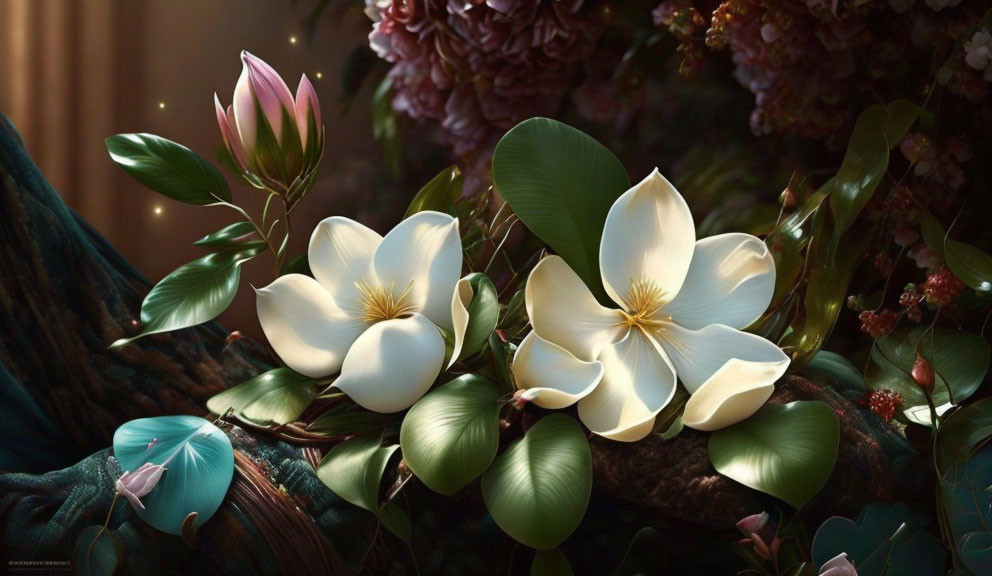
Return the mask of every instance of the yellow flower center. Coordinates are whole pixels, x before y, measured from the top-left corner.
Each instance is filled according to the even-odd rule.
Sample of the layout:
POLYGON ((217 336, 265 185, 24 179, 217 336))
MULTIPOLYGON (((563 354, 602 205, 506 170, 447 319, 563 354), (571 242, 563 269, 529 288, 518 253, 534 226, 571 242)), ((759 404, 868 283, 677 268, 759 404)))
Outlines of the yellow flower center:
POLYGON ((617 311, 621 319, 621 324, 630 328, 637 327, 647 331, 654 332, 660 330, 664 324, 671 321, 671 316, 663 317, 657 315, 667 302, 665 298, 665 293, 653 280, 647 279, 632 281, 628 296, 624 303, 629 311, 621 310, 617 311))
POLYGON ((412 280, 397 297, 392 287, 388 290, 381 286, 370 286, 364 283, 356 283, 356 287, 361 295, 360 304, 362 311, 361 319, 367 323, 372 324, 382 321, 404 317, 416 311, 412 298, 412 280))

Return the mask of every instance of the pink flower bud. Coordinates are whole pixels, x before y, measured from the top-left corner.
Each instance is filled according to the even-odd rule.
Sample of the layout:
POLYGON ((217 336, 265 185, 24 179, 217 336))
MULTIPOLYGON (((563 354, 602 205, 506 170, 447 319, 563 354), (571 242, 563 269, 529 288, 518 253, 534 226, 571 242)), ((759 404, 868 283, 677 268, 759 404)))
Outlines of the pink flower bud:
POLYGON ((318 143, 322 145, 323 131, 319 103, 314 88, 307 77, 303 74, 297 89, 295 106, 296 120, 300 131, 302 147, 305 152, 314 148, 318 143), (312 122, 317 129, 317 134, 309 135, 309 126, 312 122))
POLYGON ((522 410, 525 406, 536 398, 538 394, 536 390, 524 389, 519 389, 514 392, 512 404, 513 407, 518 410, 522 410))
POLYGON ((826 562, 820 569, 819 576, 858 576, 856 569, 847 557, 846 553, 842 553, 826 562))
POLYGON ((746 517, 737 522, 736 526, 743 535, 749 537, 753 534, 760 532, 768 523, 770 516, 766 511, 759 514, 754 514, 746 517))
POLYGON ((139 499, 149 493, 157 485, 166 469, 164 465, 158 465, 147 462, 133 472, 125 472, 116 482, 115 486, 118 493, 124 496, 136 507, 144 509, 144 506, 139 499))
POLYGON ((928 393, 932 393, 934 389, 934 370, 928 361, 919 354, 912 368, 911 373, 914 380, 922 389, 928 393))

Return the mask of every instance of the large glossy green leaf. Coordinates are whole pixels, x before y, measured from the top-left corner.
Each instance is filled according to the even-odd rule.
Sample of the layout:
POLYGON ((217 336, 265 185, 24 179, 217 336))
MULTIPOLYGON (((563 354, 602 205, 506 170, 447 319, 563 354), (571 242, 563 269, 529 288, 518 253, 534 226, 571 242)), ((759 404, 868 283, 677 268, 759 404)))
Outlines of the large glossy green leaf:
POLYGON ((839 436, 839 424, 837 416, 827 404, 814 401, 799 401, 784 405, 767 404, 748 419, 712 434, 708 446, 710 460, 717 471, 745 485, 781 499, 799 509, 822 488, 832 472, 837 455, 839 436))
POLYGON ((992 492, 989 488, 992 484, 992 447, 986 446, 968 459, 957 459, 941 478, 939 501, 944 508, 956 554, 968 570, 975 575, 992 574, 992 492))
POLYGON ((180 535, 184 520, 192 512, 199 513, 193 528, 198 528, 214 514, 223 501, 233 476, 234 458, 231 442, 219 428, 204 419, 192 416, 164 416, 130 421, 117 428, 113 442, 114 454, 124 471, 134 471, 147 462, 166 466, 166 471, 154 489, 142 499, 145 509, 135 509, 137 515, 157 529, 175 535, 180 535))
POLYGON ((193 151, 179 144, 152 134, 119 134, 106 139, 106 145, 112 159, 134 178, 149 188, 178 201, 198 205, 204 205, 231 200, 231 192, 222 174, 215 167, 193 151))
POLYGON ((487 378, 468 374, 447 383, 426 395, 411 408, 405 417, 401 428, 400 439, 404 460, 414 474, 429 488, 443 494, 452 494, 479 476, 494 460, 499 444, 499 400, 502 395, 501 386, 487 378))
POLYGON ((121 547, 116 538, 110 530, 104 530, 102 526, 94 525, 86 528, 77 536, 73 557, 73 574, 80 576, 111 576, 117 572, 123 555, 121 547))
POLYGON ((412 528, 408 517, 391 501, 380 507, 379 490, 382 477, 390 458, 400 445, 381 447, 378 436, 371 437, 359 437, 337 445, 326 454, 317 467, 317 474, 320 480, 341 498, 376 515, 385 527, 404 541, 409 542, 412 534, 412 528))
POLYGON ((236 294, 239 285, 241 265, 255 256, 263 249, 258 246, 250 246, 243 249, 225 251, 208 255, 180 267, 161 280, 146 296, 141 306, 141 317, 142 331, 136 336, 117 340, 110 347, 118 347, 145 336, 194 326, 216 318, 229 306, 236 294))
POLYGON ((945 254, 945 247, 946 231, 940 222, 926 209, 920 208, 920 226, 923 240, 927 246, 936 252, 943 258, 945 254))
POLYGON ((599 270, 599 247, 606 216, 614 201, 630 187, 630 180, 622 164, 609 150, 584 133, 554 120, 543 118, 532 118, 517 125, 502 138, 495 149, 492 166, 494 184, 513 211, 530 230, 562 257, 600 299, 606 301, 599 270))
POLYGON ((205 236, 194 242, 194 245, 213 247, 243 247, 255 245, 260 245, 264 246, 265 242, 257 234, 254 226, 249 222, 237 222, 205 236))
POLYGON ((463 177, 460 168, 456 165, 452 165, 442 171, 423 187, 416 195, 409 206, 404 216, 405 219, 418 212, 425 211, 449 212, 457 199, 461 196, 463 188, 463 177))
POLYGON ((555 548, 571 534, 582 520, 589 502, 592 485, 592 465, 591 454, 583 428, 570 416, 558 413, 543 418, 531 427, 522 438, 510 445, 483 474, 481 486, 484 500, 493 519, 505 532, 518 541, 533 548, 544 550, 555 548))
POLYGON ((468 308, 469 318, 460 355, 462 359, 469 358, 483 350, 495 328, 499 318, 500 306, 496 289, 491 280, 484 273, 472 273, 465 277, 472 289, 472 299, 468 308))
POLYGON ((862 112, 857 121, 841 166, 836 177, 830 199, 831 208, 835 218, 835 237, 839 237, 851 226, 882 180, 888 165, 890 149, 898 144, 918 117, 920 108, 907 100, 897 100, 885 106, 875 104, 862 112))
POLYGON ((381 432, 387 423, 387 415, 368 411, 356 405, 352 402, 344 402, 331 408, 322 414, 307 427, 307 431, 332 437, 354 435, 375 432, 381 432))
POLYGON ((830 384, 850 389, 862 389, 867 390, 868 386, 861 371, 842 355, 822 349, 812 358, 805 368, 803 373, 822 377, 830 384))
POLYGON ((949 416, 939 428, 937 438, 937 450, 939 470, 943 471, 956 459, 967 460, 980 448, 985 445, 992 437, 992 398, 984 398, 961 408, 949 416))
POLYGON ((911 508, 901 503, 892 504, 874 503, 863 509, 856 522, 842 517, 832 517, 825 521, 817 531, 812 544, 812 559, 817 568, 844 552, 856 568, 858 576, 939 576, 945 574, 946 550, 925 531, 925 523, 911 508))
POLYGON ((571 566, 566 557, 559 548, 555 548, 550 550, 538 550, 535 554, 530 571, 530 576, 573 576, 573 572, 571 566))
POLYGON ((948 266, 955 275, 970 288, 980 292, 992 292, 992 256, 975 246, 960 241, 946 240, 945 245, 945 256, 948 266))
POLYGON ((223 414, 232 408, 238 415, 255 422, 285 424, 295 421, 309 405, 317 393, 314 379, 297 373, 288 368, 281 367, 259 375, 214 396, 207 401, 207 408, 216 414, 223 414))

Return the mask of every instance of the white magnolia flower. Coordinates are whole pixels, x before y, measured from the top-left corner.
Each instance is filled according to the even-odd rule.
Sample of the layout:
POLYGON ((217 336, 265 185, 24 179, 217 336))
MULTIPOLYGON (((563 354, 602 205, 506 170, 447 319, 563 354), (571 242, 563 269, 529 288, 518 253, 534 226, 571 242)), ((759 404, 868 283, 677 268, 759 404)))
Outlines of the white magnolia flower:
POLYGON ((288 366, 299 373, 318 379, 341 371, 333 385, 366 409, 386 413, 407 409, 428 390, 441 371, 446 349, 439 328, 455 333, 456 349, 460 347, 468 316, 456 291, 462 264, 462 249, 457 219, 438 212, 424 211, 409 217, 383 237, 363 225, 341 216, 324 219, 312 233, 308 255, 314 277, 289 273, 257 292, 257 309, 261 326, 273 349, 288 366), (457 313, 460 320, 455 328, 452 315, 457 313))
POLYGON ((534 329, 519 346, 512 368, 518 387, 538 390, 534 404, 555 410, 577 402, 579 417, 590 430, 605 437, 623 441, 637 441, 650 433, 657 414, 667 405, 675 392, 677 375, 691 396, 684 409, 683 424, 706 432, 727 426, 748 417, 769 399, 774 383, 789 366, 789 358, 774 344, 758 336, 739 331, 759 317, 770 303, 775 283, 774 262, 763 241, 746 234, 724 234, 696 241, 693 220, 686 202, 657 170, 618 198, 608 213, 601 242, 599 260, 604 289, 620 309, 602 307, 579 277, 558 255, 545 258, 531 272, 525 291, 526 308, 534 329))

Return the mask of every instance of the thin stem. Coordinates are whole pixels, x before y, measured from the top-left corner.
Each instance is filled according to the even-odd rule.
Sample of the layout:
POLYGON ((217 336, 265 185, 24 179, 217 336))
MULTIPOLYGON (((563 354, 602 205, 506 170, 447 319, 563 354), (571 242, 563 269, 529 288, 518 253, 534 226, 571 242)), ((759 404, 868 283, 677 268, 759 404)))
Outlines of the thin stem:
POLYGON ((115 494, 104 524, 98 532, 89 546, 86 553, 87 565, 91 557, 92 551, 95 544, 107 529, 113 511, 120 495, 120 492, 115 492, 115 494))

